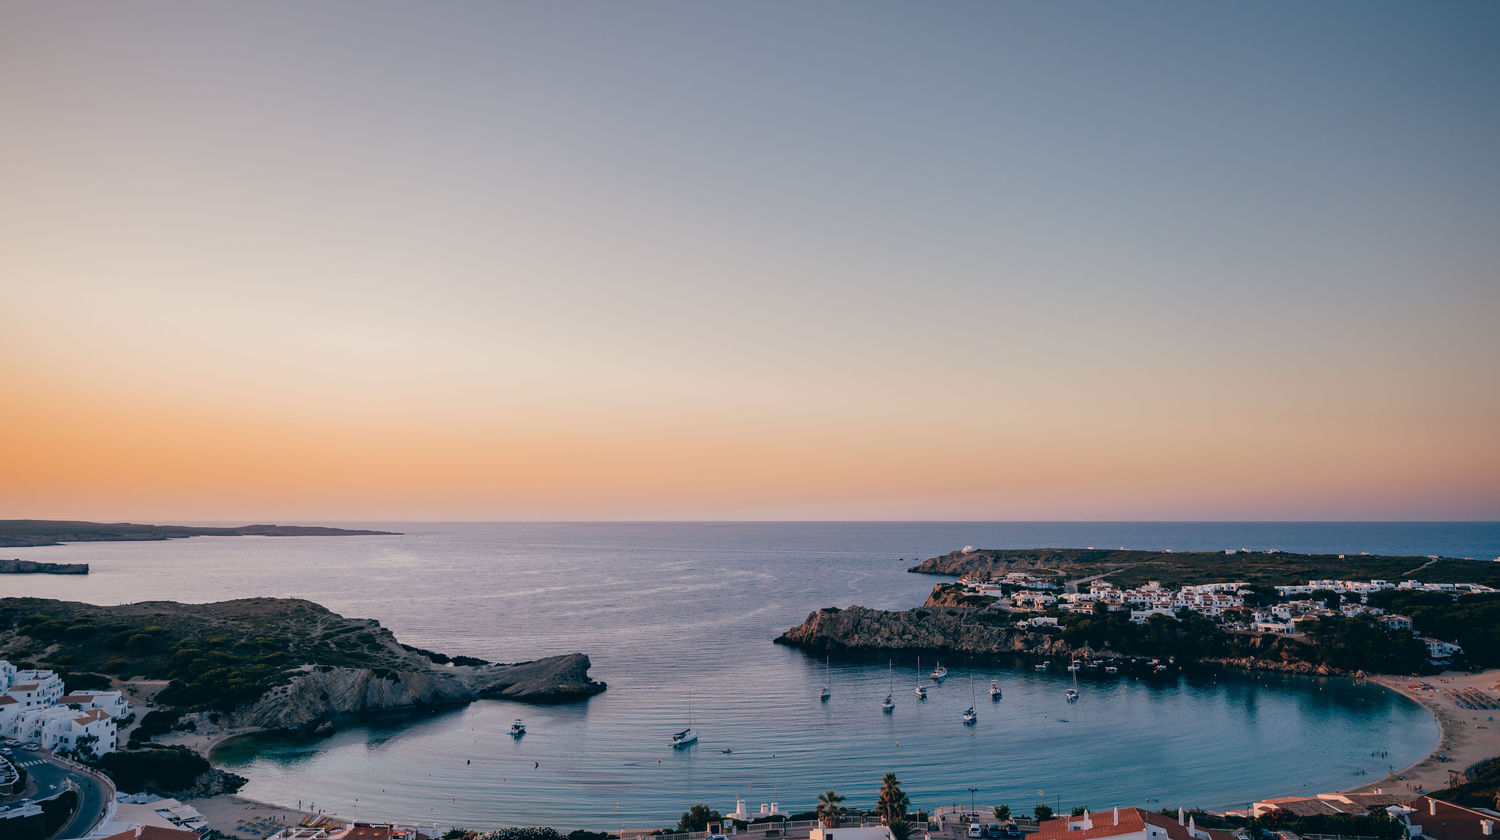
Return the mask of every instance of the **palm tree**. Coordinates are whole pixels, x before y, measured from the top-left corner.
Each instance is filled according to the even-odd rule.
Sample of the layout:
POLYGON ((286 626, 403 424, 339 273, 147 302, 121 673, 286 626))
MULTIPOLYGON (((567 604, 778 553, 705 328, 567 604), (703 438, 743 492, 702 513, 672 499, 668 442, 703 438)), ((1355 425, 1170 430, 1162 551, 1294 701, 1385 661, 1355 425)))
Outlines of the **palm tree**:
POLYGON ((897 776, 893 773, 887 773, 883 778, 882 785, 875 811, 881 818, 882 824, 891 825, 894 821, 904 818, 910 804, 909 799, 902 790, 897 776))
POLYGON ((843 812, 843 808, 839 805, 845 798, 830 789, 818 796, 818 804, 816 810, 818 817, 827 828, 837 828, 839 817, 843 812))

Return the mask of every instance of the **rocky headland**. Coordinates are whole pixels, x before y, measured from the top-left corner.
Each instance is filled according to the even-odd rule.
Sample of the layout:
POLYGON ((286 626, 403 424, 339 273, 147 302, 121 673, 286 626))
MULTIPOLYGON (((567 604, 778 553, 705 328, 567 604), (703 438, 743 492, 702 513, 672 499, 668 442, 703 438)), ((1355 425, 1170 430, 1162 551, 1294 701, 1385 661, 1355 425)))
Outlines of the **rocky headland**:
POLYGON ((88 574, 89 568, 88 564, 63 564, 29 561, 17 559, 0 560, 0 574, 88 574))
POLYGON ((986 656, 1014 655, 1061 656, 1073 650, 1060 637, 1040 630, 1023 630, 1006 620, 995 620, 974 610, 949 607, 924 607, 903 611, 887 611, 851 606, 843 609, 831 607, 815 611, 800 625, 787 631, 775 640, 779 644, 827 652, 926 652, 986 656))
POLYGON ((456 705, 487 696, 533 703, 566 703, 604 691, 606 685, 589 677, 589 657, 576 653, 511 664, 495 664, 471 657, 453 657, 404 645, 376 621, 343 617, 317 604, 299 599, 252 598, 206 604, 158 602, 105 606, 32 598, 0 599, 0 657, 108 677, 114 681, 167 681, 155 698, 154 720, 143 721, 146 736, 166 731, 190 715, 208 712, 232 727, 310 731, 348 715, 456 705))

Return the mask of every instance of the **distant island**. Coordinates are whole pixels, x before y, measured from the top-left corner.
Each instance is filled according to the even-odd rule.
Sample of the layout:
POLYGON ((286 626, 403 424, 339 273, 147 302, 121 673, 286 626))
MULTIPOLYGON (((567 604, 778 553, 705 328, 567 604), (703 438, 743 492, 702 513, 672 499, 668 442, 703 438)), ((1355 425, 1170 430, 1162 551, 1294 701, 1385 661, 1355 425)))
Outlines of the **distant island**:
POLYGON ((824 607, 776 639, 777 643, 821 651, 857 653, 928 652, 940 655, 1075 660, 1084 670, 1144 669, 1158 674, 1194 664, 1324 674, 1432 672, 1450 666, 1493 667, 1500 664, 1500 563, 1456 558, 1250 551, 1188 552, 1062 548, 987 550, 967 548, 919 562, 910 572, 959 577, 956 582, 938 584, 922 606, 903 611, 824 607))
POLYGON ((11 559, 9 560, 0 560, 0 574, 74 574, 78 575, 87 574, 89 570, 88 564, 62 564, 11 559))
POLYGON ((215 527, 121 523, 100 523, 81 521, 23 520, 0 520, 0 547, 29 547, 50 546, 70 542, 109 541, 150 541, 186 538, 196 536, 270 536, 275 537, 400 535, 389 531, 347 529, 317 526, 290 526, 261 524, 231 527, 215 527))

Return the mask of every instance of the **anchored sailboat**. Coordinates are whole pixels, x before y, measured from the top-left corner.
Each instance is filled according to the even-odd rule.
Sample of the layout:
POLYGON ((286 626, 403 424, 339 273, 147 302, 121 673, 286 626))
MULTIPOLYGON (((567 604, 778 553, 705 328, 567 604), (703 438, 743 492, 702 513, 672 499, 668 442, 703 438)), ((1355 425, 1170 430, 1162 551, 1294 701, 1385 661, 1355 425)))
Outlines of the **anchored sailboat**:
POLYGON ((918 698, 925 700, 927 695, 926 690, 920 679, 921 673, 920 660, 920 656, 917 657, 917 671, 918 675, 915 689, 915 693, 918 698))
POLYGON ((820 701, 826 702, 830 698, 831 694, 829 683, 828 659, 825 655, 825 680, 821 690, 820 701))
POLYGON ((697 733, 693 730, 691 722, 691 691, 688 694, 688 727, 681 731, 673 734, 671 738, 670 746, 674 748, 684 748, 696 742, 698 738, 697 733))
POLYGON ((894 706, 893 695, 894 691, 893 684, 893 660, 888 660, 888 678, 889 682, 888 693, 882 704, 882 708, 884 712, 889 713, 893 712, 894 706))
POLYGON ((972 725, 976 723, 977 719, 977 714, 974 702, 973 676, 971 672, 970 677, 971 699, 971 705, 963 714, 963 721, 965 725, 972 725))

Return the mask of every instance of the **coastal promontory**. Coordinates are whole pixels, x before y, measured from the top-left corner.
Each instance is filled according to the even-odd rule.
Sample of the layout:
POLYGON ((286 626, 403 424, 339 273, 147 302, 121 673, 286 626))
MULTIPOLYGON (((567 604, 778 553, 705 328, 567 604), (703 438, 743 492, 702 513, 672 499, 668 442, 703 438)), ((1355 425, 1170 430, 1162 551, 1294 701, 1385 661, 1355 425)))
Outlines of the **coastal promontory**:
POLYGON ((154 541, 202 536, 258 536, 281 537, 312 536, 397 536, 396 532, 297 525, 293 526, 263 524, 221 527, 213 526, 147 525, 132 523, 100 523, 81 521, 35 520, 0 520, 0 547, 30 547, 49 546, 73 542, 114 541, 154 541))
POLYGON ((33 598, 0 598, 0 657, 55 668, 67 673, 91 673, 121 681, 167 681, 154 700, 158 708, 155 728, 162 730, 190 712, 210 713, 226 726, 310 731, 343 715, 463 704, 485 696, 535 703, 562 703, 586 698, 606 688, 588 675, 590 659, 581 652, 504 665, 469 657, 446 655, 404 645, 376 621, 343 617, 313 602, 299 599, 251 598, 204 604, 187 604, 165 601, 106 606, 33 598))

